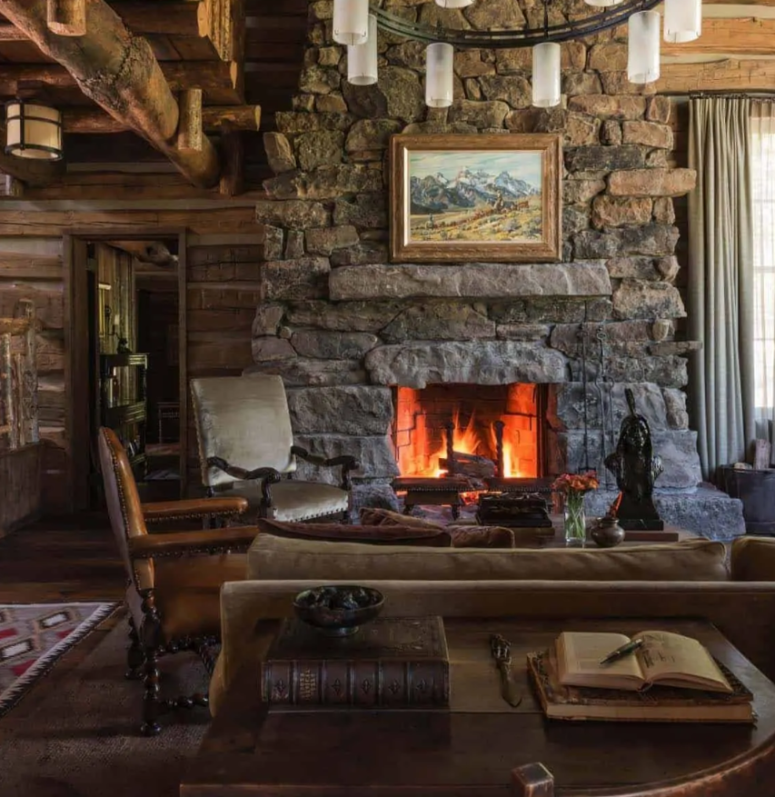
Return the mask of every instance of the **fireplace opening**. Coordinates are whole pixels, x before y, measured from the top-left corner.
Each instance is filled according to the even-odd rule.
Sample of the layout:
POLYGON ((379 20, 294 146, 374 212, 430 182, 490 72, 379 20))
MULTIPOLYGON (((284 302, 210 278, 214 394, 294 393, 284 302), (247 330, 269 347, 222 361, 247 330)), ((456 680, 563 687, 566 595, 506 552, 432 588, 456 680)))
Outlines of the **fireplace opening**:
POLYGON ((522 383, 504 385, 435 384, 422 389, 396 387, 395 403, 394 440, 400 476, 438 478, 449 474, 449 439, 451 434, 454 457, 453 472, 484 479, 492 477, 515 479, 536 479, 544 476, 544 420, 546 416, 546 386, 522 383))

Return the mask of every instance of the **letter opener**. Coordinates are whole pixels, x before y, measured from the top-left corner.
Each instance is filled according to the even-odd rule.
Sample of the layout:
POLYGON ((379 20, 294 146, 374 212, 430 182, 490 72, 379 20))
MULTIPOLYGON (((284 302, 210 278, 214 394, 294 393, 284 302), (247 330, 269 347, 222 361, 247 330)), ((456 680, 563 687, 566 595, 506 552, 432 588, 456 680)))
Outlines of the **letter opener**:
POLYGON ((501 684, 501 692, 503 699, 513 707, 519 706, 522 701, 522 694, 515 681, 511 669, 511 655, 510 644, 505 638, 498 634, 492 634, 490 638, 491 655, 494 659, 500 674, 501 684))

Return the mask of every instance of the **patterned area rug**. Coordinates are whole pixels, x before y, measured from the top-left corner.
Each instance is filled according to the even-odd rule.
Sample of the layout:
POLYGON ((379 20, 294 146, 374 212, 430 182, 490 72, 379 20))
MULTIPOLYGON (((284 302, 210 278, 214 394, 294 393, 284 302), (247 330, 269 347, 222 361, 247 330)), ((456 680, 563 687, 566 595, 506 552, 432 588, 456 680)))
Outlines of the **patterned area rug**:
POLYGON ((36 681, 47 673, 58 659, 82 639, 116 608, 116 603, 75 603, 61 604, 0 605, 0 718, 16 705, 36 681))

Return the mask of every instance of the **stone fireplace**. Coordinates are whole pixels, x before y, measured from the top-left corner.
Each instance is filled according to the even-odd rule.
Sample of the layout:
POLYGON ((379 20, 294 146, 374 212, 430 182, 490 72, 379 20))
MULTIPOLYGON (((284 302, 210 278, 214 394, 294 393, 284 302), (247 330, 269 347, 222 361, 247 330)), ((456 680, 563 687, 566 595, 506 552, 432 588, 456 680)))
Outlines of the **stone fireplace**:
MULTIPOLYGON (((355 503, 395 505, 390 483, 403 463, 404 397, 446 394, 454 388, 467 395, 500 396, 508 408, 512 386, 536 386, 546 402, 537 419, 536 458, 524 457, 543 476, 596 467, 605 487, 592 501, 591 512, 604 511, 617 490, 602 461, 613 450, 626 407, 624 388, 633 388, 638 409, 651 424, 655 451, 666 467, 657 484, 659 508, 666 522, 727 538, 744 530, 740 503, 702 486, 695 436, 686 410, 687 358, 698 346, 680 337, 678 321, 686 315, 676 279, 679 269, 673 199, 692 189, 695 173, 675 166, 670 99, 626 82, 626 43, 615 38, 562 44, 564 108, 544 110, 530 107, 530 62, 525 51, 466 51, 455 54, 456 100, 449 109, 426 109, 423 91, 423 46, 380 36, 379 84, 359 87, 346 83, 346 52, 331 40, 331 2, 312 2, 305 65, 292 111, 276 113, 277 131, 264 134, 264 142, 274 177, 265 181, 266 198, 257 202, 257 219, 265 225, 265 262, 260 265, 263 298, 253 324, 251 373, 279 373, 286 383, 297 443, 327 456, 350 453, 361 461, 355 503), (438 265, 389 263, 386 148, 391 134, 554 132, 563 137, 563 250, 560 262, 527 264, 462 263, 438 265)), ((528 15, 532 6, 508 0, 490 0, 484 5, 444 12, 459 17, 457 27, 496 27, 519 7, 528 15)), ((385 0, 413 20, 441 13, 432 1, 385 0)), ((467 429, 466 410, 458 416, 467 429)), ((475 425, 486 420, 478 410, 475 425)))

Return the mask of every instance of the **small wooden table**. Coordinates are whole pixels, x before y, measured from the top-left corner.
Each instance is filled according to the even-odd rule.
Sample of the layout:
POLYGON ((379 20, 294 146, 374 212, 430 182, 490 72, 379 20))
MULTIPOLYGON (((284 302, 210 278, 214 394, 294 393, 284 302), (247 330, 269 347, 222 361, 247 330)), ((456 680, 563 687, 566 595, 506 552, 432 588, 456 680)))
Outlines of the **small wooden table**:
POLYGON ((706 621, 626 620, 531 623, 483 619, 446 621, 451 663, 452 705, 450 711, 404 711, 268 712, 258 699, 258 666, 246 668, 236 680, 180 787, 182 797, 437 797, 552 797, 557 794, 587 797, 766 797, 775 782, 775 686, 706 621), (757 725, 663 724, 546 721, 533 695, 523 664, 526 652, 546 648, 562 630, 616 631, 631 634, 651 628, 671 630, 698 638, 754 692, 757 725), (500 699, 498 675, 489 657, 489 633, 502 633, 512 644, 514 671, 525 693, 521 705, 513 710, 500 699))

